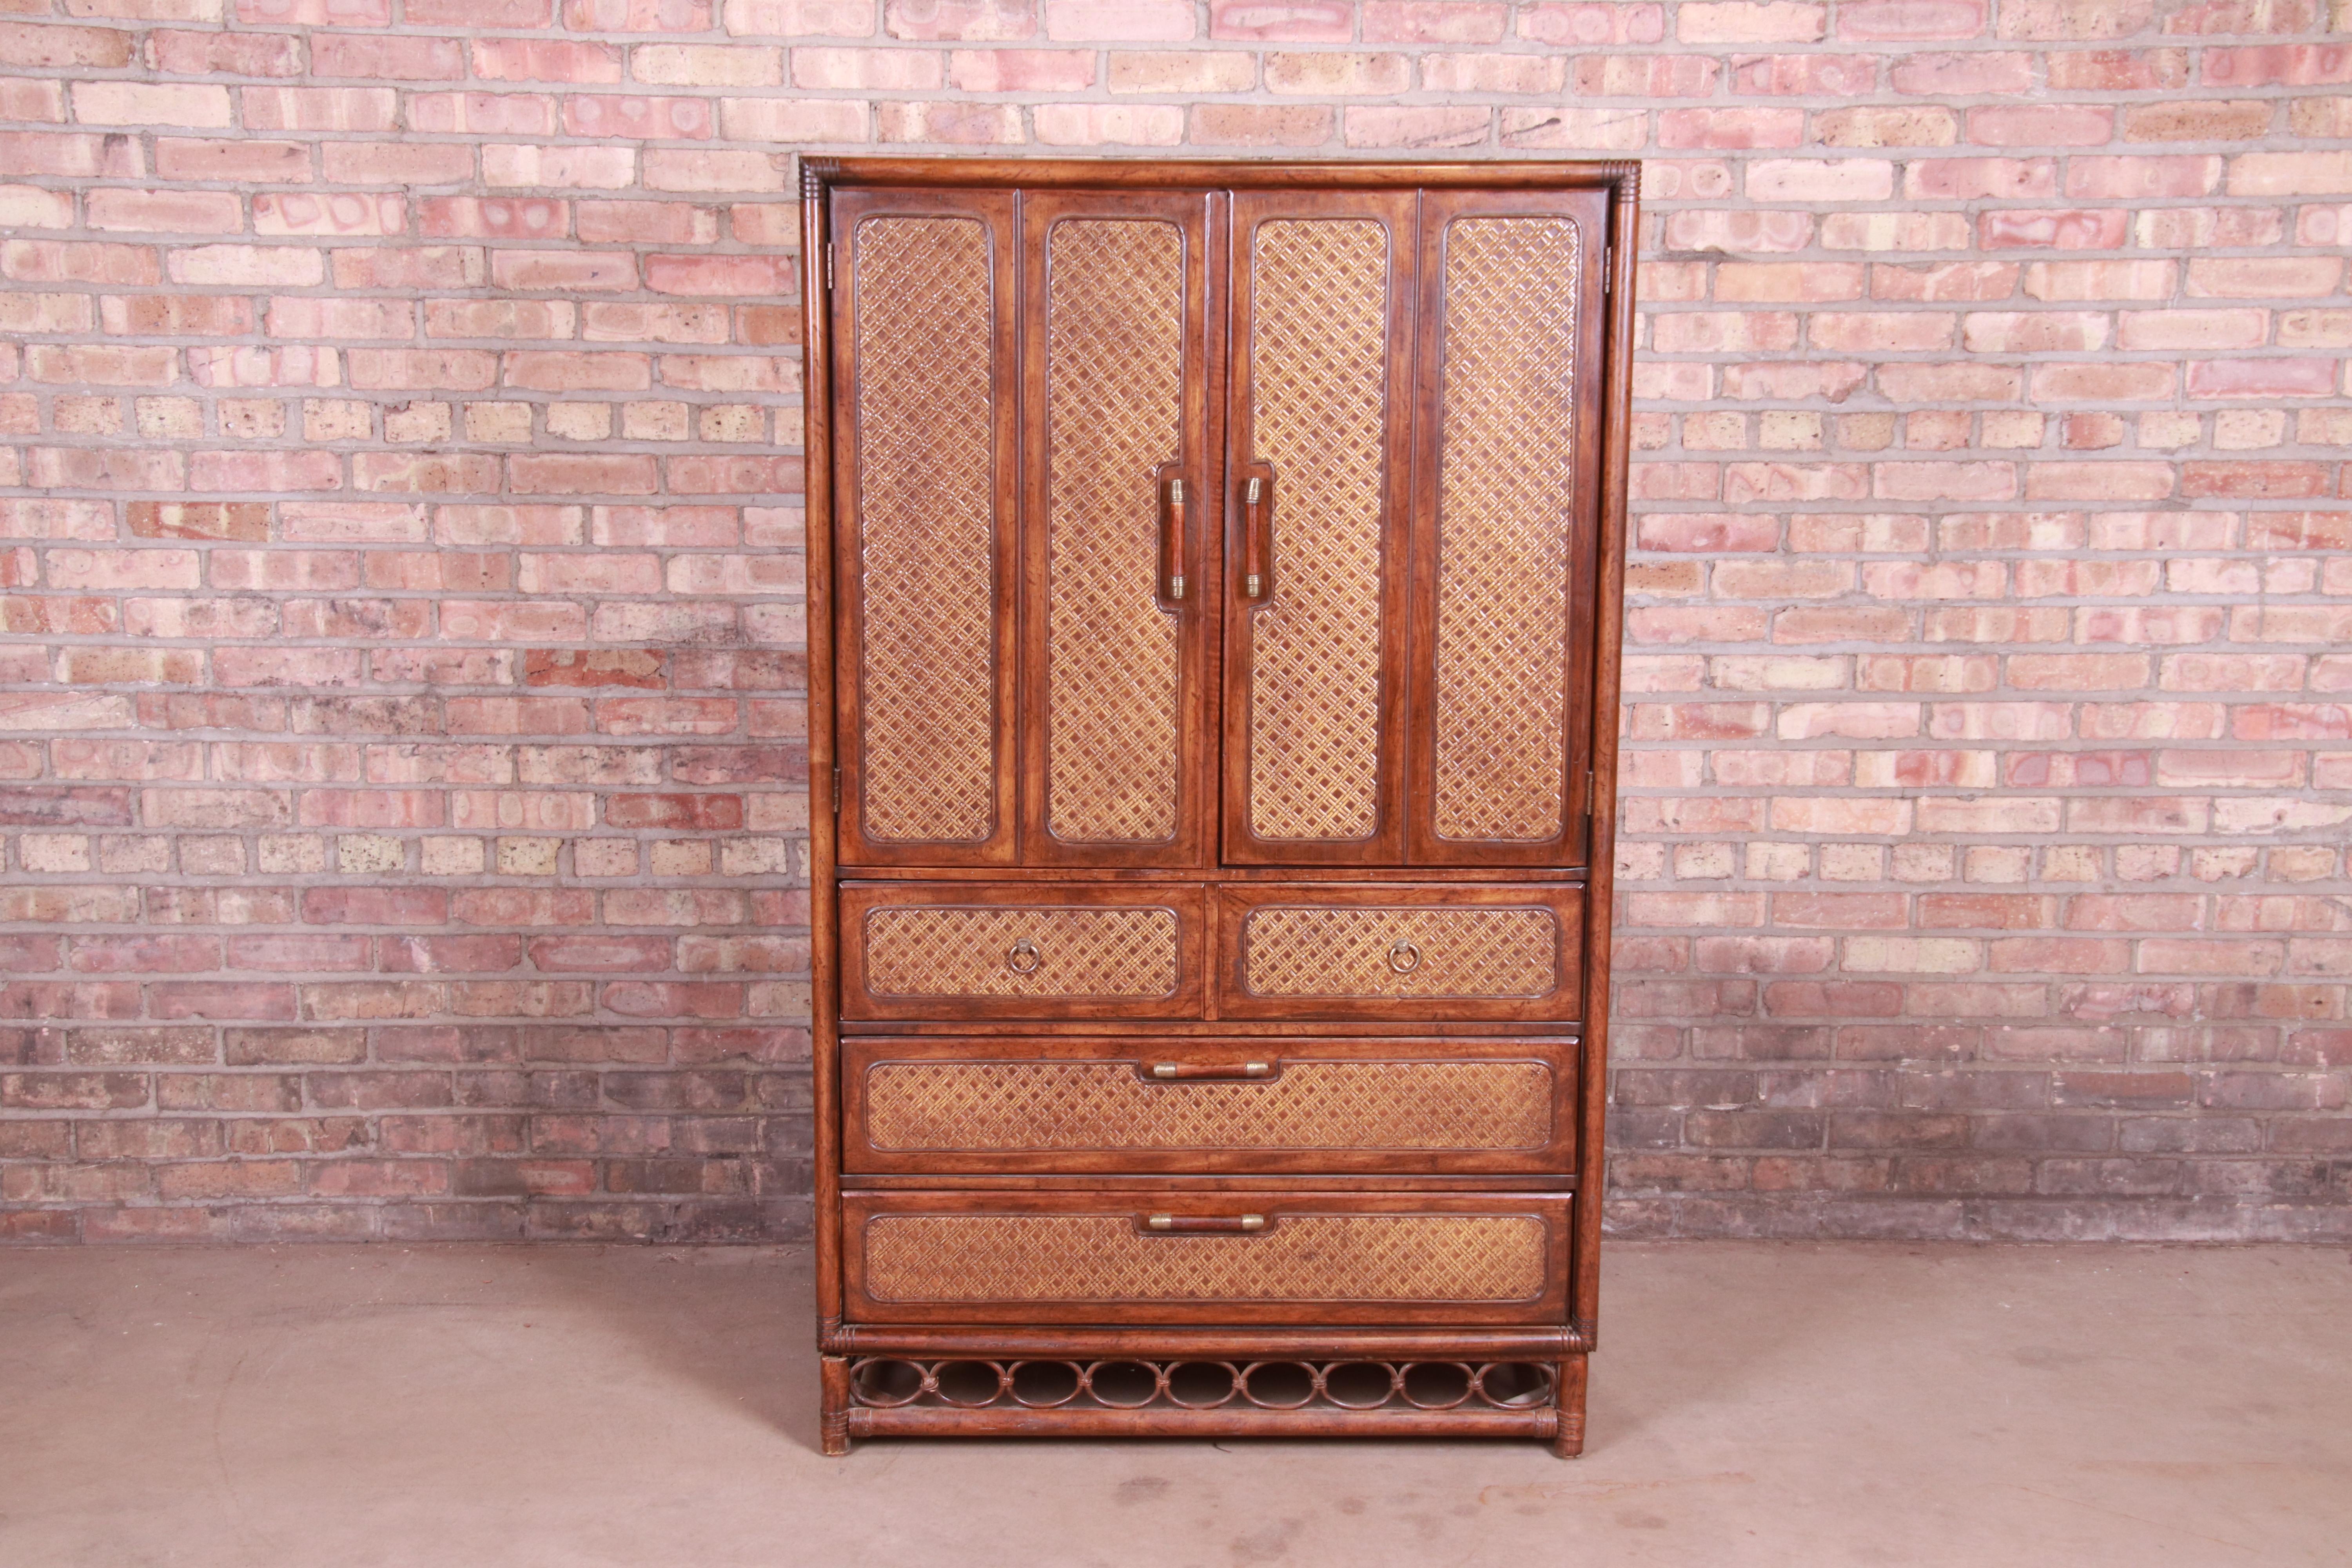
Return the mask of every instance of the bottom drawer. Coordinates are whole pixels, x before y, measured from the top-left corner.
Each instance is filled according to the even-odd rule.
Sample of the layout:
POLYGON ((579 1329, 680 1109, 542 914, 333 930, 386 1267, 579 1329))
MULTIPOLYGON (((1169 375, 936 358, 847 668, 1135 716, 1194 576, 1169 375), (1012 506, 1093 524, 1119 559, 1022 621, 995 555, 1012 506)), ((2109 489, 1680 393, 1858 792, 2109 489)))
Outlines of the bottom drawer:
POLYGON ((1566 1194, 1178 1194, 1142 1186, 1126 1194, 867 1192, 845 1195, 844 1260, 849 1318, 866 1322, 1524 1323, 1564 1321, 1571 1199, 1566 1194))

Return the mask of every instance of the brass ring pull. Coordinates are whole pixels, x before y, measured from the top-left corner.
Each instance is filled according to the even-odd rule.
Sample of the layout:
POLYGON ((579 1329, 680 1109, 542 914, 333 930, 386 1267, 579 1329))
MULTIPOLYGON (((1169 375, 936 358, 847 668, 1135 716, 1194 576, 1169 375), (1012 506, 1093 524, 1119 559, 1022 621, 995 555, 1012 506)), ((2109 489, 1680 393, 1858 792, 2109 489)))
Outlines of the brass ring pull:
POLYGON ((1042 961, 1041 952, 1032 939, 1024 937, 1017 940, 1007 952, 1006 965, 1014 973, 1026 975, 1036 971, 1042 961))
POLYGON ((1409 973, 1418 967, 1421 961, 1421 951, 1410 941, 1399 939, 1392 944, 1388 955, 1389 966, 1398 973, 1409 973))

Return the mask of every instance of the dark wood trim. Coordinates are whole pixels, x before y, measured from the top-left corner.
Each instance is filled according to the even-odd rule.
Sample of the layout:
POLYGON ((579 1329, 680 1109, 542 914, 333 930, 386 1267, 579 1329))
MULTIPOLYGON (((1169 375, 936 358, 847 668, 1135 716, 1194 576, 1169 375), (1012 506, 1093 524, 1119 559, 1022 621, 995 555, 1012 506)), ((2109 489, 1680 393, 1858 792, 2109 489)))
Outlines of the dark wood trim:
POLYGON ((933 1406, 879 1409, 855 1405, 845 1413, 848 1437, 952 1436, 1137 1437, 1228 1437, 1391 1436, 1531 1438, 1549 1442, 1558 1427, 1559 1413, 1549 1407, 1528 1411, 1383 1409, 1356 1413, 1320 1409, 1288 1411, 1223 1407, 1202 1410, 1155 1408, 1145 1410, 990 1408, 969 1410, 933 1406))
POLYGON ((1572 1326, 1405 1328, 1330 1326, 1308 1328, 1213 1326, 1190 1327, 1000 1326, 845 1323, 826 1334, 822 1347, 827 1354, 1031 1359, 1067 1356, 1097 1359, 1118 1355, 1155 1358, 1373 1360, 1445 1359, 1549 1361, 1584 1351, 1584 1341, 1572 1326))
POLYGON ((835 402, 848 412, 833 433, 833 525, 844 541, 833 568, 835 637, 842 653, 834 665, 834 706, 839 742, 834 760, 843 772, 835 824, 837 856, 856 866, 1010 865, 1017 857, 1021 734, 1024 724, 1015 686, 1019 644, 1014 587, 1021 526, 1020 382, 1014 334, 1022 273, 1016 205, 1013 191, 906 189, 835 191, 824 216, 835 247, 829 362, 835 402), (971 218, 985 226, 992 271, 992 458, 991 573, 995 607, 992 680, 996 824, 985 839, 966 843, 879 840, 867 836, 861 822, 866 760, 856 739, 864 698, 859 660, 865 605, 856 554, 860 519, 856 315, 858 309, 857 227, 867 219, 893 216, 971 218))
POLYGON ((1497 888, 1449 880, 1336 885, 1298 881, 1223 886, 1213 896, 1221 912, 1221 937, 1215 955, 1213 991, 1222 1017, 1331 1021, 1357 1019, 1516 1021, 1534 1030, 1562 1029, 1582 996, 1586 930, 1582 883, 1524 884, 1497 888), (1556 931, 1553 987, 1541 996, 1479 996, 1410 994, 1257 994, 1245 983, 1247 915, 1272 905, 1284 907, 1474 909, 1547 907, 1552 911, 1556 931))
POLYGON ((844 1194, 844 1289, 849 1311, 858 1321, 1032 1324, 1328 1324, 1503 1326, 1565 1321, 1572 1198, 1559 1192, 1398 1193, 1275 1190, 1216 1193, 1162 1186, 1103 1193, 940 1189, 844 1194), (975 1300, 877 1299, 867 1292, 867 1226, 885 1217, 942 1215, 1115 1217, 1140 1226, 1148 1213, 1227 1217, 1247 1211, 1269 1222, 1263 1234, 1225 1237, 1155 1237, 1145 1245, 1248 1247, 1266 1242, 1286 1220, 1311 1215, 1522 1216, 1541 1220, 1550 1258, 1539 1293, 1518 1300, 1305 1299, 975 1300))
POLYGON ((1210 248, 1208 201, 1202 193, 1052 191, 1022 194, 1020 222, 1021 312, 1018 355, 1023 415, 1018 560, 1020 647, 1017 681, 1022 716, 1019 862, 1025 867, 1198 868, 1213 858, 1211 825, 1215 807, 1209 657, 1222 606, 1213 591, 1214 542, 1206 500, 1213 461, 1205 434, 1210 422, 1208 281, 1218 270, 1210 248), (1181 448, 1169 472, 1188 481, 1187 537, 1181 553, 1190 568, 1185 601, 1159 600, 1177 631, 1176 834, 1164 842, 1139 844, 1059 840, 1050 830, 1051 745, 1050 596, 1052 489, 1049 367, 1050 231, 1063 221, 1089 218, 1172 223, 1183 236, 1181 448))
MULTIPOLYGON (((801 283, 804 354, 805 550, 809 734, 810 888, 829 889, 834 882, 837 796, 833 784, 836 742, 834 668, 833 568, 835 521, 832 459, 831 304, 826 259, 831 240, 824 189, 814 179, 804 180, 802 223, 801 283)), ((815 1289, 821 1323, 837 1322, 842 1315, 840 1246, 836 939, 832 899, 813 895, 810 900, 812 999, 812 1090, 815 1289)))
POLYGON ((1437 1175, 1534 1177, 1572 1167, 1581 1102, 1575 1081, 1580 1049, 1574 1038, 1541 1037, 1190 1037, 1154 1033, 1104 1037, 853 1037, 841 1047, 844 1170, 866 1176, 902 1173, 927 1180, 950 1173, 973 1176, 1089 1174, 1090 1183, 1278 1174, 1417 1179, 1437 1175), (902 1064, 1024 1064, 1046 1061, 1124 1069, 1156 1103, 1203 1093, 1228 1100, 1234 1080, 1275 1089, 1293 1068, 1324 1063, 1399 1064, 1524 1063, 1546 1068, 1552 1082, 1549 1136, 1521 1145, 1486 1148, 1330 1147, 1303 1140, 1292 1147, 1217 1144, 1204 1140, 1178 1147, 1036 1148, 1028 1150, 881 1147, 869 1130, 869 1082, 876 1070, 902 1064), (1224 1069, 1223 1076, 1154 1080, 1150 1067, 1165 1061, 1191 1069, 1224 1069), (1265 1070, 1252 1077, 1234 1070, 1253 1060, 1265 1070))
POLYGON ((1208 950, 1202 889, 1198 884, 1164 883, 1136 889, 1114 885, 1028 880, 946 884, 841 882, 838 889, 840 1002, 843 1016, 862 1020, 929 1018, 1128 1020, 1200 1017, 1202 1014, 1208 950), (869 989, 867 955, 860 933, 867 913, 883 905, 894 908, 1078 908, 1091 910, 1167 909, 1175 918, 1177 978, 1173 990, 1153 997, 1065 993, 1044 995, 964 994, 877 994, 869 989))
POLYGON ((1126 189, 1202 188, 1236 191, 1261 189, 1542 189, 1609 188, 1640 167, 1632 162, 1386 163, 1374 161, 1266 162, 1245 160, 947 158, 850 158, 810 163, 826 183, 871 186, 1003 186, 1126 189))
POLYGON ((1234 197, 1230 261, 1232 363, 1227 431, 1234 466, 1223 500, 1227 563, 1221 597, 1229 605, 1224 644, 1223 856, 1230 863, 1293 867, 1342 865, 1395 866, 1402 859, 1406 652, 1403 612, 1409 598, 1407 535, 1413 386, 1416 196, 1410 190, 1249 192, 1234 197), (1293 219, 1377 221, 1388 235, 1385 348, 1387 369, 1381 419, 1379 532, 1380 629, 1374 830, 1360 840, 1260 838, 1250 827, 1254 679, 1256 623, 1286 591, 1275 542, 1282 536, 1286 507, 1297 509, 1298 475, 1279 474, 1256 444, 1254 347, 1258 311, 1251 246, 1259 226, 1293 219), (1244 577, 1251 530, 1241 490, 1252 478, 1269 486, 1264 547, 1270 580, 1255 601, 1245 596, 1244 577))
POLYGON ((1601 511, 1599 477, 1603 469, 1601 421, 1585 414, 1601 401, 1580 392, 1603 381, 1607 337, 1602 258, 1591 252, 1608 247, 1605 191, 1433 191, 1423 202, 1413 459, 1410 688, 1412 703, 1406 858, 1416 866, 1475 868, 1507 866, 1581 868, 1587 864, 1586 804, 1593 645, 1591 637, 1601 511), (1574 537, 1570 545, 1566 604, 1561 824, 1557 835, 1539 840, 1468 840, 1439 837, 1433 824, 1439 593, 1444 574, 1441 542, 1444 378, 1448 368, 1446 249, 1449 226, 1459 219, 1511 216, 1564 217, 1576 224, 1582 250, 1578 304, 1573 438, 1574 537))
MULTIPOLYGON (((1601 530, 1596 602, 1592 751, 1594 777, 1587 910, 1584 1094, 1585 1136, 1581 1143, 1573 1294, 1575 1317, 1589 1340, 1597 1342, 1599 1262, 1605 1192, 1605 1114, 1607 1103, 1618 764, 1620 752, 1622 661, 1636 267, 1639 247, 1639 167, 1624 165, 1616 180, 1611 227, 1612 275, 1610 301, 1601 530)), ((1581 1440, 1581 1373, 1577 1434, 1581 1440)))

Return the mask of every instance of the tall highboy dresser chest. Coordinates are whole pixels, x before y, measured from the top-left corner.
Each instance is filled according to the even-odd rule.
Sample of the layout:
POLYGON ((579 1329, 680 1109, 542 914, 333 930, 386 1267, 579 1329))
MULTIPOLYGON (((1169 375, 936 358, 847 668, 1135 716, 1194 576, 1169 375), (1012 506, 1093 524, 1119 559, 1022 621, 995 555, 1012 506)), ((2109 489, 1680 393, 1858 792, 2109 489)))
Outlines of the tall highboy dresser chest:
POLYGON ((1633 164, 809 160, 804 166, 817 1254, 825 1450, 880 1435, 1496 1435, 1579 1451, 1595 1321, 1636 174, 1633 164))

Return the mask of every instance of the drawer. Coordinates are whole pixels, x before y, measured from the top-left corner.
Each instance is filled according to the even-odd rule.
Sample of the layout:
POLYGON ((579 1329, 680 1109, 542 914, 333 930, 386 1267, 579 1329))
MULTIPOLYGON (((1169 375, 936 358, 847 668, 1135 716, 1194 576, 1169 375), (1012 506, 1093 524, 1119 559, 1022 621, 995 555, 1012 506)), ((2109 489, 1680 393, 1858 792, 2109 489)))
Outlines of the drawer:
POLYGON ((1518 1323, 1564 1321, 1570 1199, 1565 1194, 1180 1194, 1146 1187, 1126 1194, 890 1192, 845 1194, 844 1257, 849 1318, 865 1322, 1518 1323))
POLYGON ((842 1042, 844 1165, 851 1173, 1483 1173, 1564 1172, 1573 1168, 1578 1043, 1573 1039, 992 1038, 898 1038, 864 1036, 842 1042))
POLYGON ((1204 894, 1197 885, 1159 885, 1146 889, 1048 883, 845 883, 839 893, 842 1016, 850 1019, 1093 1019, 1200 1017, 1202 1014, 1204 894))
POLYGON ((1398 885, 1252 885, 1221 889, 1217 1005, 1220 1017, 1390 1020, 1572 1020, 1581 1018, 1583 889, 1567 884, 1465 888, 1398 885))

